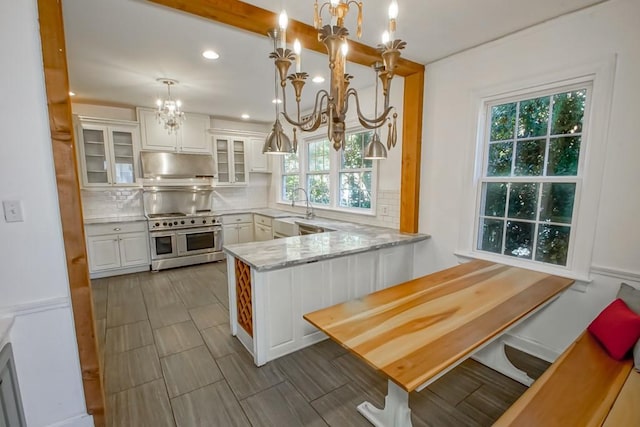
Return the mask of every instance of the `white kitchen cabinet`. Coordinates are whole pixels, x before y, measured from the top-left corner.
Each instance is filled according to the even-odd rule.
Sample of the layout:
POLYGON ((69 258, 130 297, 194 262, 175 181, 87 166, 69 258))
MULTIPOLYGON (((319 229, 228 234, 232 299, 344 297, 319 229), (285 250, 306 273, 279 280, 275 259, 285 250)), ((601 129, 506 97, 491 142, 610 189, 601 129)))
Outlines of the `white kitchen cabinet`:
POLYGON ((265 136, 259 137, 249 137, 247 140, 249 155, 249 160, 250 172, 261 173, 271 173, 271 164, 270 155, 264 154, 262 151, 265 141, 265 136))
POLYGON ((248 181, 246 139, 241 137, 237 137, 226 135, 217 135, 213 137, 213 145, 214 155, 217 166, 217 185, 246 185, 248 181))
POLYGON ((222 217, 223 229, 223 244, 227 245, 239 243, 245 243, 254 241, 253 224, 253 214, 238 214, 236 215, 226 215, 222 217))
POLYGON ((82 187, 131 186, 136 186, 139 148, 139 128, 137 123, 120 121, 110 121, 80 117, 76 117, 76 124, 78 139, 78 157, 82 178, 82 187))
POLYGON ((272 218, 262 215, 254 214, 254 241, 261 241, 272 240, 273 238, 272 218))
POLYGON ((169 135, 168 131, 164 128, 164 124, 160 123, 156 117, 156 111, 152 109, 137 108, 137 111, 140 124, 141 144, 143 150, 161 151, 169 151, 200 154, 211 154, 211 149, 208 131, 210 124, 210 118, 208 115, 189 113, 185 113, 185 118, 180 127, 169 135))
POLYGON ((149 251, 149 240, 146 223, 140 220, 139 222, 96 224, 86 225, 87 247, 91 277, 95 278, 148 270, 150 264, 149 251))
POLYGON ((0 349, 0 426, 5 427, 19 427, 26 426, 17 380, 11 344, 8 344, 0 349))

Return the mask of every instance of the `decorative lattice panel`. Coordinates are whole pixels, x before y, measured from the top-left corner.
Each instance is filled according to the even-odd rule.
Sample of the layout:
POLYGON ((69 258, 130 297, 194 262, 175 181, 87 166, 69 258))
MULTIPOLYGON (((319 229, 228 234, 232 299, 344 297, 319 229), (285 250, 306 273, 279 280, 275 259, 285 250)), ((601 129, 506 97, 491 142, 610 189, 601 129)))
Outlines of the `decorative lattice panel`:
POLYGON ((252 329, 252 307, 251 284, 251 273, 250 266, 241 261, 236 258, 235 263, 236 289, 237 311, 238 324, 253 338, 252 329))

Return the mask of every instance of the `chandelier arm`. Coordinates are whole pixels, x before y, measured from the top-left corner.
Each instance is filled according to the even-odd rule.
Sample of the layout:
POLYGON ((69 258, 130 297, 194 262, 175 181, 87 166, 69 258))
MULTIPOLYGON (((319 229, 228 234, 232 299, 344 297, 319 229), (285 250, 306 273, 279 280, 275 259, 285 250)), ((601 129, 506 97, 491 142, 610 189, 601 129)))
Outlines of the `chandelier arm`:
POLYGON ((356 101, 356 107, 358 119, 361 124, 365 127, 369 129, 374 129, 378 128, 382 126, 386 120, 389 114, 393 108, 392 106, 386 106, 380 116, 370 119, 364 116, 361 110, 360 106, 359 97, 357 92, 354 88, 350 88, 347 92, 347 98, 352 95, 356 101))
POLYGON ((301 130, 306 131, 303 127, 308 125, 312 123, 313 119, 317 117, 316 122, 318 123, 313 123, 312 127, 314 130, 318 128, 321 123, 321 115, 317 115, 318 109, 322 107, 322 101, 329 96, 328 92, 324 89, 317 92, 316 97, 314 104, 314 109, 311 115, 305 120, 301 120, 297 121, 293 119, 289 116, 287 112, 286 101, 286 95, 284 87, 282 90, 283 96, 283 103, 282 114, 286 121, 291 125, 299 127, 301 130))

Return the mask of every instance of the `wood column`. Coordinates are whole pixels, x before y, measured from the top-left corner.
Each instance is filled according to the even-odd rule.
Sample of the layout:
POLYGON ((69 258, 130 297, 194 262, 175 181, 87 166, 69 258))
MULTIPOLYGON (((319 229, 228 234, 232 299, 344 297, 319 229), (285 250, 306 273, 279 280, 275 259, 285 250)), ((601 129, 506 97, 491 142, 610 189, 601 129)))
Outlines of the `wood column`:
POLYGON ((68 93, 69 89, 61 2, 56 0, 38 0, 38 7, 48 112, 60 211, 71 297, 87 412, 93 416, 95 426, 105 426, 105 403, 95 330, 92 298, 87 260, 75 146, 72 121, 71 105, 68 93))
MULTIPOLYGON (((403 123, 401 194, 400 231, 409 232, 417 232, 419 215, 419 188, 421 161, 421 144, 424 88, 424 65, 401 58, 395 71, 397 75, 405 77, 403 123)), ((238 0, 148 0, 148 1, 258 34, 266 37, 267 31, 277 25, 278 14, 238 0)), ((298 38, 305 48, 326 54, 326 47, 317 40, 317 31, 314 27, 298 21, 290 20, 287 31, 291 39, 298 38)), ((350 40, 349 45, 349 62, 369 66, 380 60, 380 55, 376 48, 350 40)), ((309 1, 310 12, 312 6, 309 1)))

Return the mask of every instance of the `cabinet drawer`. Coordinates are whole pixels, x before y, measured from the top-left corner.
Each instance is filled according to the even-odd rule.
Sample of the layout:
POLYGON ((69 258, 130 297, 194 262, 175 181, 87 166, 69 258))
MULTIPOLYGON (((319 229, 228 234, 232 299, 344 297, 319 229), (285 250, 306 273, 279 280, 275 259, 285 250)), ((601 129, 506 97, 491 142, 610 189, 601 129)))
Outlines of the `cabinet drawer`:
POLYGON ((147 229, 147 223, 144 221, 137 221, 133 222, 119 222, 99 224, 89 224, 85 226, 85 231, 87 236, 94 236, 125 233, 136 232, 145 232, 147 229))
POLYGON ((270 227, 272 226, 272 218, 261 215, 255 214, 254 217, 254 222, 257 224, 261 224, 270 227))
POLYGON ((246 214, 242 214, 226 215, 222 216, 222 224, 229 225, 227 224, 248 223, 253 222, 253 216, 250 212, 246 214))

